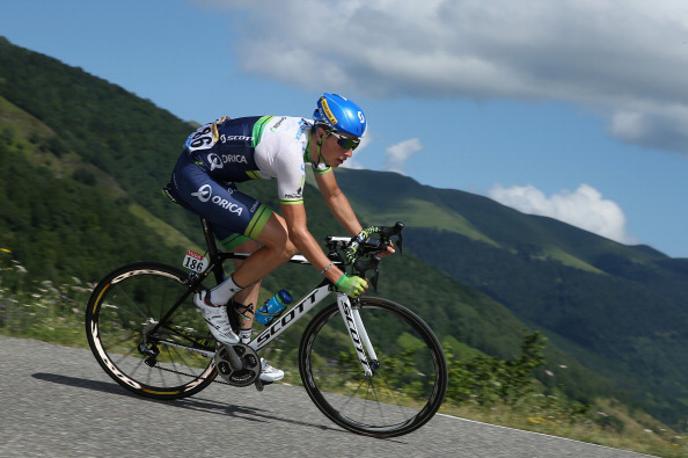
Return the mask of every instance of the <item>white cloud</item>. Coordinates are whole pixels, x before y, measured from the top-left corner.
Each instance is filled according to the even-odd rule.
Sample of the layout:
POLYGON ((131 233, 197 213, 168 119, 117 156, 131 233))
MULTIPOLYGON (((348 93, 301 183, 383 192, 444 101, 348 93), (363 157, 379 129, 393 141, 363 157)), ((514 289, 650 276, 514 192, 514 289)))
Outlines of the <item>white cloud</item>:
POLYGON ((572 192, 565 190, 547 197, 544 193, 534 186, 515 186, 507 188, 498 185, 492 188, 488 193, 491 198, 503 204, 525 213, 551 217, 618 242, 629 244, 638 242, 626 232, 626 218, 620 206, 610 199, 604 199, 601 193, 590 185, 581 184, 576 191, 572 192))
POLYGON ((652 147, 657 147, 669 150, 688 152, 688 105, 649 106, 639 109, 632 109, 616 111, 613 115, 611 121, 611 131, 613 135, 627 142, 652 147))
POLYGON ((361 92, 381 96, 405 95, 435 97, 542 99, 572 102, 601 111, 610 118, 610 133, 627 142, 688 152, 688 86, 684 81, 688 70, 688 3, 683 0, 651 2, 644 0, 489 0, 428 0, 420 3, 400 0, 284 0, 278 1, 196 0, 210 6, 231 8, 240 39, 235 46, 243 69, 320 91, 324 87, 351 93, 361 92))
POLYGON ((391 171, 403 174, 403 168, 406 161, 414 154, 423 149, 422 145, 418 138, 412 138, 388 147, 385 153, 385 169, 391 171))

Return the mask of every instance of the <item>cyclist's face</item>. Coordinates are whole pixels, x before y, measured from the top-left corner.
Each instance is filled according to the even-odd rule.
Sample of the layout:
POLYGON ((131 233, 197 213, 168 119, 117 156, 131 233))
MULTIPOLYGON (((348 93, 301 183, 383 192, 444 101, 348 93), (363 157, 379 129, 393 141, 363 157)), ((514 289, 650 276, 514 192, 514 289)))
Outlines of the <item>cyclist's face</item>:
POLYGON ((328 165, 332 167, 337 167, 353 155, 352 149, 343 147, 340 144, 339 138, 335 135, 325 133, 325 135, 321 152, 323 156, 323 161, 328 165))

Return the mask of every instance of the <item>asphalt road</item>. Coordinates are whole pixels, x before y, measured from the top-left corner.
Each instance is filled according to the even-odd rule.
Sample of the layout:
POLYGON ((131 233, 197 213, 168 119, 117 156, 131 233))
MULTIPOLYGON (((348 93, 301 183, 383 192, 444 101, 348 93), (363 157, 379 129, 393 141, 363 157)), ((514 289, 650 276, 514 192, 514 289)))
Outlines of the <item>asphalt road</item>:
POLYGON ((252 387, 240 389, 214 384, 194 397, 178 401, 160 402, 138 397, 121 388, 102 371, 88 349, 68 348, 31 340, 0 337, 0 457, 223 457, 227 456, 294 457, 405 457, 530 457, 614 458, 647 456, 569 440, 438 415, 420 430, 402 437, 384 440, 354 435, 333 424, 317 410, 301 387, 273 384, 260 394, 252 387))

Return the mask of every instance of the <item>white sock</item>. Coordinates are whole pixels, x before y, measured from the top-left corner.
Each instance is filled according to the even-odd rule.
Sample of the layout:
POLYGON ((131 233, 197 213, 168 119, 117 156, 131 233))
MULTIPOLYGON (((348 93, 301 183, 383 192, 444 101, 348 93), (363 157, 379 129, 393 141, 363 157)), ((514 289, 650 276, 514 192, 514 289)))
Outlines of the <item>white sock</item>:
POLYGON ((236 284, 233 279, 231 275, 229 277, 210 291, 210 300, 212 304, 221 305, 225 305, 235 294, 243 289, 236 284))
POLYGON ((240 342, 243 344, 247 344, 251 341, 252 333, 252 329, 241 329, 239 330, 239 334, 240 342))

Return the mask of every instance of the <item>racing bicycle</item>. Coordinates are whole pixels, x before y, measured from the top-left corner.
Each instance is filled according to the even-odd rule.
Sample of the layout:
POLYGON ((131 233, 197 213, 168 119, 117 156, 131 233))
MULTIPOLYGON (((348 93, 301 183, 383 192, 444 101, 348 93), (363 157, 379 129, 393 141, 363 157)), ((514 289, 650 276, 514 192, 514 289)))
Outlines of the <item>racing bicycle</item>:
MULTIPOLYGON (((137 394, 160 400, 178 399, 196 394, 214 382, 240 387, 254 385, 260 390, 264 389, 260 379, 261 359, 257 354, 322 302, 334 294, 334 302, 322 308, 305 327, 298 350, 298 364, 301 380, 310 398, 325 416, 342 427, 356 433, 378 437, 390 437, 410 433, 428 422, 440 407, 447 389, 447 368, 441 345, 427 324, 408 308, 384 298, 364 296, 354 299, 338 292, 326 278, 268 325, 248 344, 222 345, 214 340, 192 302, 193 294, 213 280, 218 284, 225 278, 223 263, 229 259, 245 259, 249 254, 219 251, 209 221, 200 218, 208 250, 204 256, 189 250, 182 263, 186 270, 156 262, 137 262, 114 270, 96 285, 87 304, 85 324, 89 346, 102 369, 120 385, 137 394)), ((330 236, 325 239, 330 260, 352 274, 366 276, 376 285, 380 259, 376 256, 387 243, 396 243, 401 252, 403 223, 388 227, 376 227, 368 239, 353 244, 351 238, 330 236)), ((302 256, 296 255, 289 262, 305 265, 310 263, 302 256)))

